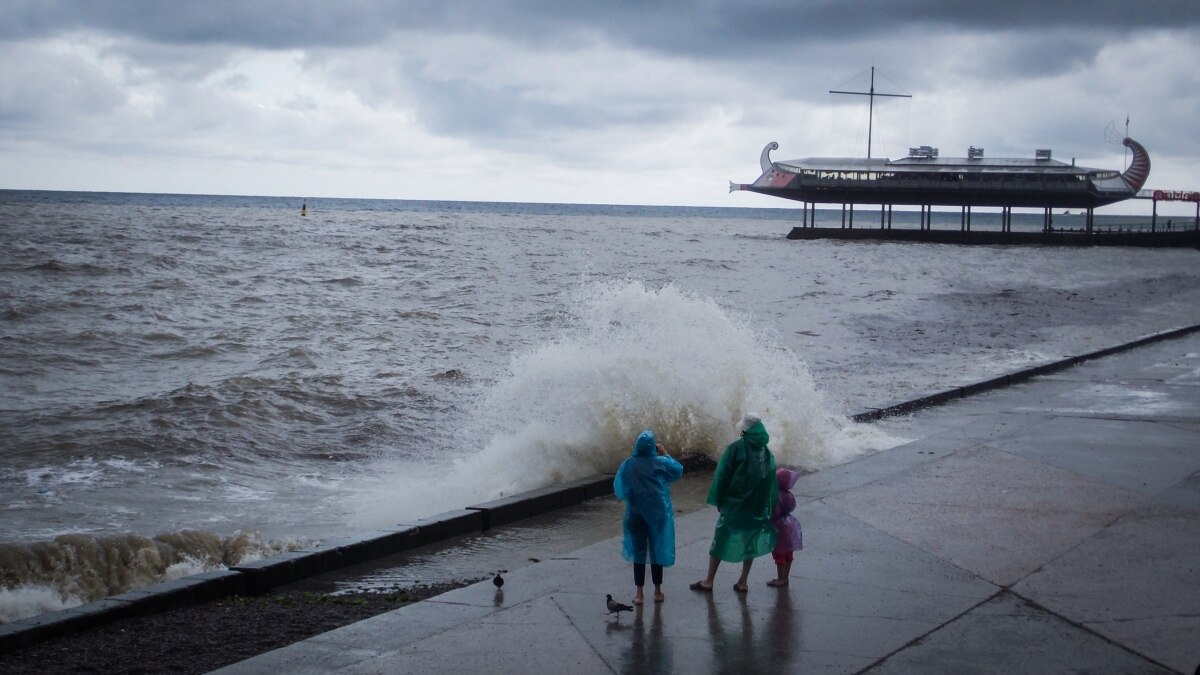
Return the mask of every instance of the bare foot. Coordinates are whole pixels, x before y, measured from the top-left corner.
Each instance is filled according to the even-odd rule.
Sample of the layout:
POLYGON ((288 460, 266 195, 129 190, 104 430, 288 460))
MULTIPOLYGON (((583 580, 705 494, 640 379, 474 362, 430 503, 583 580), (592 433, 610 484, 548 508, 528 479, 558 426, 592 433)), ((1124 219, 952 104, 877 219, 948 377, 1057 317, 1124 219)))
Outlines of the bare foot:
POLYGON ((662 591, 655 592, 654 601, 659 604, 665 600, 665 595, 662 591))
POLYGON ((635 597, 632 601, 634 605, 642 605, 644 601, 643 596, 640 595, 635 597))
POLYGON ((785 587, 789 584, 787 579, 772 579, 767 582, 767 586, 774 587, 785 587))
POLYGON ((747 585, 743 583, 735 583, 733 587, 736 592, 743 593, 747 593, 749 589, 747 585))

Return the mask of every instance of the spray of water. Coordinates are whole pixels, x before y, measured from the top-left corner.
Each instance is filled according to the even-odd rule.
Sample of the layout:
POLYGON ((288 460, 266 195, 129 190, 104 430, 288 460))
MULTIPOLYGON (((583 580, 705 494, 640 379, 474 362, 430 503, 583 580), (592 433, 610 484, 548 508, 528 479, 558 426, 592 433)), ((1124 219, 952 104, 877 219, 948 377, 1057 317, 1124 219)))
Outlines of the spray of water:
POLYGON ((884 447, 891 440, 865 432, 829 409, 800 357, 768 339, 769 327, 670 285, 655 289, 635 280, 583 285, 565 298, 567 323, 557 337, 515 356, 506 372, 484 394, 467 428, 448 437, 457 447, 478 448, 441 467, 414 472, 414 467, 394 468, 383 490, 369 490, 357 524, 375 526, 615 469, 628 454, 639 431, 651 427, 671 452, 699 452, 716 459, 736 434, 734 425, 746 410, 762 415, 778 462, 812 470, 838 463, 864 451, 884 447))

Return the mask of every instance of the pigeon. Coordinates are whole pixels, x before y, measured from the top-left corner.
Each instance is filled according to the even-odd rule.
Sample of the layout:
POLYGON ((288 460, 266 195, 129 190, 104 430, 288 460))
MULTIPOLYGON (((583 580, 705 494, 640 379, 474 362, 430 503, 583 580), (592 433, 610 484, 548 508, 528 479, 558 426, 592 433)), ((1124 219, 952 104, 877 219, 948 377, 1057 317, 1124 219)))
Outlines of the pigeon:
POLYGON ((608 614, 615 614, 619 623, 620 617, 620 612, 625 611, 633 611, 633 606, 623 604, 613 600, 611 593, 606 596, 606 603, 608 614))
POLYGON ((504 584, 504 579, 500 574, 506 570, 499 570, 495 576, 492 581, 493 585, 498 589, 502 588, 504 584))

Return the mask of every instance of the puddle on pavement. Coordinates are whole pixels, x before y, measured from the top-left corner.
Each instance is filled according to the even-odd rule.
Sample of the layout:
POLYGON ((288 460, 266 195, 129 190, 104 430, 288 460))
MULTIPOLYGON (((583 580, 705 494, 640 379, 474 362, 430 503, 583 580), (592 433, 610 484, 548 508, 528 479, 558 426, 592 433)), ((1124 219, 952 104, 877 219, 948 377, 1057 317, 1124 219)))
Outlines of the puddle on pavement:
MULTIPOLYGON (((301 590, 337 594, 368 592, 392 592, 415 586, 489 578, 499 570, 513 571, 540 561, 563 557, 574 551, 600 541, 621 535, 624 503, 612 496, 606 496, 483 532, 449 539, 303 581, 292 587, 301 590)), ((677 517, 703 508, 712 474, 707 471, 687 474, 672 486, 672 499, 677 517)))

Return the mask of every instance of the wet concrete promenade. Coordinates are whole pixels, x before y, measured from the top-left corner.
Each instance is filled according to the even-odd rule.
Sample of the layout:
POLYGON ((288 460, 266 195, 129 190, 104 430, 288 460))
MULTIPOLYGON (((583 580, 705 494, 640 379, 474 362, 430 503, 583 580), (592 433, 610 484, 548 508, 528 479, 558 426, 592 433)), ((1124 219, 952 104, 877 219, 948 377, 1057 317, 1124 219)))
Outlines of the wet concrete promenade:
POLYGON ((1200 662, 1200 334, 1195 333, 1090 362, 886 424, 914 442, 801 478, 794 490, 806 538, 786 589, 768 588, 775 569, 769 556, 756 561, 747 595, 732 590, 737 566, 723 564, 712 594, 690 591, 687 585, 702 577, 716 513, 710 508, 677 519, 677 565, 666 572, 664 604, 648 604, 617 619, 603 613, 606 592, 627 603, 633 595, 630 567, 621 561, 619 537, 511 572, 501 593, 489 582, 478 583, 233 665, 221 673, 601 673, 818 672, 839 673, 1193 673, 1200 662))

